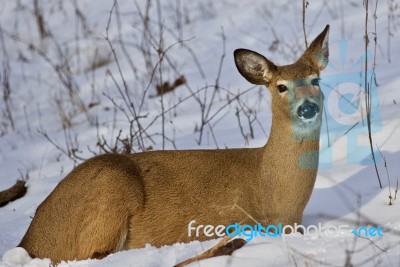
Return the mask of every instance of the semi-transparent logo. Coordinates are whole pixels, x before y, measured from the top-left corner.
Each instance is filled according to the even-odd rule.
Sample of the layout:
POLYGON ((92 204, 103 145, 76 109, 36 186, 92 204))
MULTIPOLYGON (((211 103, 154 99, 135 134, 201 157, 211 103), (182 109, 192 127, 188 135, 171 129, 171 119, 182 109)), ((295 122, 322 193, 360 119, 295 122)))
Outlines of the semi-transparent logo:
POLYGON ((371 134, 381 131, 382 127, 379 105, 378 91, 372 69, 368 68, 366 72, 370 95, 367 95, 365 85, 365 58, 371 63, 372 59, 369 53, 365 54, 362 46, 359 50, 353 49, 348 49, 349 42, 345 41, 340 41, 331 51, 330 58, 339 59, 334 61, 330 60, 325 72, 329 74, 323 75, 320 85, 325 97, 324 102, 325 111, 321 133, 320 163, 319 168, 328 168, 332 167, 333 159, 333 153, 337 153, 346 158, 349 164, 368 164, 372 163, 371 152, 368 141, 368 132, 366 112, 366 102, 370 97, 371 117, 371 134), (339 151, 335 145, 336 141, 340 138, 345 138, 346 147, 346 151, 339 151))

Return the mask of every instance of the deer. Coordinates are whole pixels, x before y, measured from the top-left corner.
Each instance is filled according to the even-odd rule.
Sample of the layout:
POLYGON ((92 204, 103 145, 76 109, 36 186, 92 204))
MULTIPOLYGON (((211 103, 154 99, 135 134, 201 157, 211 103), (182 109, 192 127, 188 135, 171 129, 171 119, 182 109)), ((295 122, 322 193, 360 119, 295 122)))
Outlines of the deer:
POLYGON ((252 84, 266 86, 271 96, 272 122, 268 140, 263 147, 226 149, 150 151, 133 154, 106 154, 93 157, 74 168, 38 207, 27 231, 18 246, 24 248, 32 258, 49 258, 54 264, 69 260, 100 259, 118 251, 145 247, 146 243, 156 247, 195 240, 205 240, 213 238, 204 235, 188 237, 188 223, 193 220, 204 225, 229 225, 236 222, 243 223, 259 222, 274 224, 292 225, 301 223, 305 207, 311 195, 317 175, 319 156, 319 143, 324 97, 319 84, 320 73, 328 63, 328 44, 329 25, 315 38, 297 61, 288 65, 276 65, 261 54, 247 49, 234 50, 234 60, 239 73, 252 84))

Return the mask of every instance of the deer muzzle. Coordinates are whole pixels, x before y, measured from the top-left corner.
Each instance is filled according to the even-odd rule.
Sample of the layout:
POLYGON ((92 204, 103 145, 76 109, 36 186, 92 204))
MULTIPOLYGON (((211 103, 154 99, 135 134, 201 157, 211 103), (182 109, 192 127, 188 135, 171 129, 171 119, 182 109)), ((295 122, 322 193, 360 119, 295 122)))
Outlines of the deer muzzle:
POLYGON ((301 119, 303 119, 308 120, 313 118, 319 113, 320 109, 318 105, 314 103, 307 100, 298 108, 297 113, 298 117, 301 119))

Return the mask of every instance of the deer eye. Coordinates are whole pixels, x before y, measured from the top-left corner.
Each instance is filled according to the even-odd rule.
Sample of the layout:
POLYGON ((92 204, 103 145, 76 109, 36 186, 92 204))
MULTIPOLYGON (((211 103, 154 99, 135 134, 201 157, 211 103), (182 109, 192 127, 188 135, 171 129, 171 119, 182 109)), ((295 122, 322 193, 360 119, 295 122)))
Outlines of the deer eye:
POLYGON ((283 85, 277 85, 277 86, 279 93, 282 93, 287 91, 288 90, 287 86, 283 85))
POLYGON ((311 80, 311 85, 315 86, 319 86, 319 83, 320 79, 319 78, 315 78, 311 80))

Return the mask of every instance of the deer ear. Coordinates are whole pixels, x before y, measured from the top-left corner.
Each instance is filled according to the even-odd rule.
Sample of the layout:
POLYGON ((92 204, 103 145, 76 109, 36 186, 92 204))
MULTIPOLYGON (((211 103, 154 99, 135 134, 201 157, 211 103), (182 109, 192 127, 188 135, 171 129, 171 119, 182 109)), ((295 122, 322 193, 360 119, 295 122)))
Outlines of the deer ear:
POLYGON ((250 83, 260 85, 264 85, 269 83, 272 77, 272 73, 276 67, 273 63, 260 54, 256 52, 250 50, 244 49, 238 49, 234 51, 234 57, 236 66, 241 75, 249 81, 250 83))
POLYGON ((325 29, 315 38, 308 48, 305 53, 306 54, 311 57, 311 60, 318 66, 319 70, 322 70, 327 66, 329 58, 329 49, 328 45, 329 39, 329 25, 326 25, 325 29))

